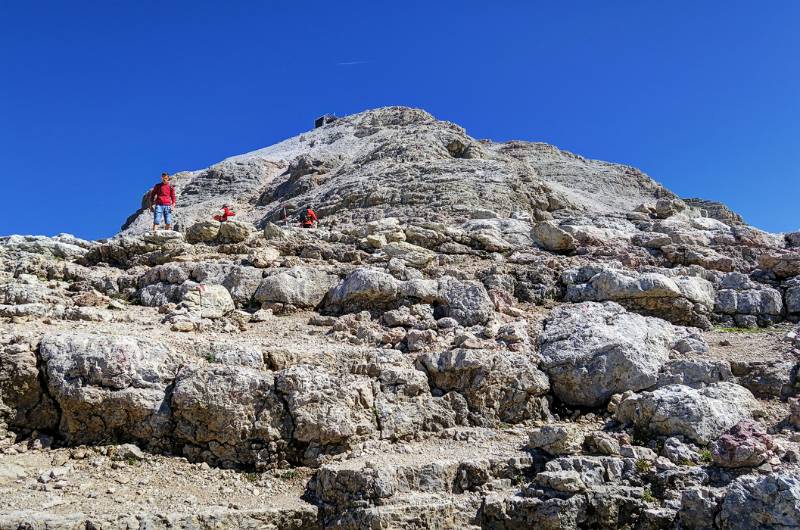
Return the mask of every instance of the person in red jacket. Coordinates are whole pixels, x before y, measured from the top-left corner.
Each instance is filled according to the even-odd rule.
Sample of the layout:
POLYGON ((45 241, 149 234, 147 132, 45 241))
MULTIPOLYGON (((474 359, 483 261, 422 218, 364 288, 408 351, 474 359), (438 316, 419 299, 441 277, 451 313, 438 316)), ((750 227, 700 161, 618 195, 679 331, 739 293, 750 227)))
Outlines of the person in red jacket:
POLYGON ((224 204, 220 214, 213 216, 213 219, 220 222, 226 222, 228 218, 236 215, 236 213, 230 210, 228 204, 224 204))
POLYGON ((166 230, 172 230, 172 209, 176 203, 176 195, 174 187, 170 184, 168 175, 165 171, 161 176, 161 182, 155 185, 151 191, 149 197, 150 210, 154 213, 153 230, 155 232, 164 220, 166 230))
POLYGON ((314 223, 318 223, 318 218, 316 214, 310 206, 306 206, 305 212, 301 213, 301 226, 304 228, 310 228, 314 227, 314 223))

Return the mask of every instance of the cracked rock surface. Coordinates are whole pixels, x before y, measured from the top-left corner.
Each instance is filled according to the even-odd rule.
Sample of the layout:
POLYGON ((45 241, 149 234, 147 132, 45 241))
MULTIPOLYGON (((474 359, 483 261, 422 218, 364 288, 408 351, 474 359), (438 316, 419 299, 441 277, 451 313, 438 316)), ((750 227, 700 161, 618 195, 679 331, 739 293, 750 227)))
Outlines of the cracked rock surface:
POLYGON ((179 230, 151 232, 145 204, 127 219, 119 235, 89 242, 64 234, 53 237, 12 235, 0 238, 0 529, 181 528, 443 529, 488 528, 731 529, 800 527, 800 387, 797 380, 800 342, 800 275, 797 234, 771 234, 757 229, 720 203, 705 199, 681 199, 635 168, 581 157, 542 143, 477 141, 462 128, 416 108, 388 107, 348 116, 269 147, 227 159, 207 169, 176 173, 179 230), (317 210, 322 222, 312 230, 298 227, 297 213, 307 204, 317 210), (235 222, 218 223, 209 217, 225 202, 238 212, 235 222))

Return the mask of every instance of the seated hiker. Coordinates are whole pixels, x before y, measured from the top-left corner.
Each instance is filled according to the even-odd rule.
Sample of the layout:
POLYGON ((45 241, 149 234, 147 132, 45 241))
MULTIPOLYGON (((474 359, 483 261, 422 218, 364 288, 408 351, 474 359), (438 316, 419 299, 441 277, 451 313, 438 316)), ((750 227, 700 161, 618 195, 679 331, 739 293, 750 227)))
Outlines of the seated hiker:
POLYGON ((153 227, 152 228, 154 232, 158 229, 163 220, 166 230, 172 230, 172 209, 176 203, 176 195, 174 187, 170 184, 168 173, 163 172, 161 176, 161 182, 155 185, 151 191, 148 198, 150 211, 154 213, 153 227))
POLYGON ((224 204, 220 212, 222 213, 213 216, 213 219, 220 222, 226 222, 228 218, 236 215, 236 213, 230 210, 230 206, 228 204, 224 204))
POLYGON ((310 206, 306 206, 305 211, 301 213, 301 224, 303 228, 310 228, 314 227, 315 223, 318 224, 319 220, 316 214, 310 206))

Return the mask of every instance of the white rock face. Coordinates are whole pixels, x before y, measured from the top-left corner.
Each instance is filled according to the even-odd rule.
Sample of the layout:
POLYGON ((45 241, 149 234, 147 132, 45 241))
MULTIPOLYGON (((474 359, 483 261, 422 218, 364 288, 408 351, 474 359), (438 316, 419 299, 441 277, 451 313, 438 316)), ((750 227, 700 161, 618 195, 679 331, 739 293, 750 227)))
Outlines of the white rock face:
POLYGON ((71 443, 87 443, 100 441, 116 432, 124 433, 143 442, 164 436, 169 420, 169 407, 165 404, 166 388, 174 377, 178 366, 177 357, 161 344, 126 336, 106 336, 74 334, 44 336, 40 346, 40 356, 46 364, 48 392, 58 404, 62 412, 59 430, 71 443))
POLYGON ((273 302, 288 304, 305 308, 317 306, 331 287, 339 280, 337 276, 308 267, 294 267, 287 270, 267 277, 262 280, 255 294, 255 300, 262 303, 273 302))
POLYGON ((199 312, 202 318, 216 319, 221 318, 226 314, 235 309, 235 305, 230 293, 223 285, 196 285, 193 289, 188 289, 182 297, 181 302, 191 311, 199 312))
POLYGON ((725 496, 719 518, 720 528, 727 530, 743 530, 755 528, 789 528, 796 527, 800 521, 800 479, 796 476, 788 474, 777 474, 762 477, 744 476, 735 481, 725 496))
POLYGON ((682 435, 701 444, 705 444, 714 440, 741 420, 752 419, 753 412, 758 408, 758 404, 750 391, 743 387, 729 382, 722 382, 695 389, 682 385, 669 385, 653 391, 629 396, 620 403, 614 416, 617 420, 657 434, 669 436, 682 435))
POLYGON ((669 358, 670 349, 676 338, 673 327, 664 321, 627 312, 619 305, 611 302, 603 303, 585 302, 580 304, 560 306, 551 314, 539 339, 542 368, 550 377, 554 394, 565 403, 586 406, 601 406, 613 394, 631 390, 643 390, 657 383, 659 370, 669 358))

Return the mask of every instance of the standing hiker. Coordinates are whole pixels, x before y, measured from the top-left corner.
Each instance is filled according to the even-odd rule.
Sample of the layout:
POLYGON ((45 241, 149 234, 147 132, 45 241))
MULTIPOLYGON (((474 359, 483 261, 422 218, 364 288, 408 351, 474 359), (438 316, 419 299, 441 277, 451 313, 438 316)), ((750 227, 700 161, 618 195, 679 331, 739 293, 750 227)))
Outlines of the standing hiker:
POLYGON ((317 225, 319 221, 316 214, 310 206, 306 206, 305 211, 301 213, 301 226, 304 228, 314 228, 315 222, 317 225))
POLYGON ((150 193, 149 198, 150 210, 154 213, 153 228, 154 233, 158 229, 163 220, 166 230, 172 230, 172 209, 175 205, 176 201, 176 195, 174 187, 169 183, 169 175, 164 171, 161 176, 161 182, 155 185, 150 193))

